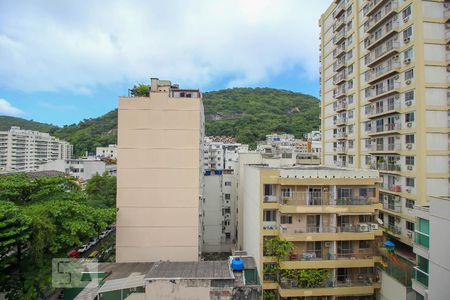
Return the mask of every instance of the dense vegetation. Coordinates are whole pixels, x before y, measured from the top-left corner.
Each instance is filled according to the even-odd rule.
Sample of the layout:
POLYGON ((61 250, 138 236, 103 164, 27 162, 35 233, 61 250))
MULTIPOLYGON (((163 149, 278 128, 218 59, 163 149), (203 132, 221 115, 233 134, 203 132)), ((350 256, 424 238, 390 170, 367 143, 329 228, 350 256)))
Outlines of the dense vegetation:
MULTIPOLYGON (((320 121, 319 117, 320 109, 318 100, 311 96, 290 91, 267 88, 235 88, 203 93, 203 99, 206 121, 206 135, 226 135, 235 136, 239 142, 251 144, 264 139, 266 135, 274 132, 283 133, 291 133, 300 138, 305 133, 319 128, 320 121)), ((49 132, 57 137, 70 142, 74 145, 75 155, 83 155, 86 151, 94 152, 96 147, 116 143, 117 137, 117 110, 114 110, 98 118, 86 119, 77 124, 70 125, 59 128, 52 125, 28 121, 18 118, 0 117, 0 129, 4 130, 14 126, 21 126, 22 128, 49 132)), ((147 93, 147 89, 142 84, 134 87, 132 94, 143 95, 147 93)))
POLYGON ((93 183, 88 181, 88 185, 97 187, 88 191, 83 191, 74 178, 61 176, 32 178, 23 173, 0 175, 0 293, 5 293, 7 299, 44 299, 51 291, 51 258, 67 257, 67 252, 73 247, 81 245, 90 238, 96 236, 115 220, 115 179, 106 175, 96 176, 93 183), (111 184, 98 185, 99 181, 106 182, 111 184))

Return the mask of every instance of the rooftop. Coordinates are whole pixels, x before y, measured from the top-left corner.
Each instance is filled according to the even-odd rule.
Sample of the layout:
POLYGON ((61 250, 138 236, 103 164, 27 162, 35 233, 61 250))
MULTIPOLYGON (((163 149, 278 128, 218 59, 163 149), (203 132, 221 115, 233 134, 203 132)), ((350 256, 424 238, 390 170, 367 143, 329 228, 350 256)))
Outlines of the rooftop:
POLYGON ((146 280, 159 279, 234 279, 234 275, 231 271, 227 261, 201 261, 197 262, 156 262, 145 277, 146 280))

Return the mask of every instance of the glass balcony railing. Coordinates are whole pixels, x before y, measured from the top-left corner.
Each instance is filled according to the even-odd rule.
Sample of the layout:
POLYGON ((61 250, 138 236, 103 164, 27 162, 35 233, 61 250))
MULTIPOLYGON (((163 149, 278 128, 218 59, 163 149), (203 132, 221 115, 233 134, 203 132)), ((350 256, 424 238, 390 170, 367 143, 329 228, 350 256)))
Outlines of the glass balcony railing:
MULTIPOLYGON (((375 144, 373 143, 366 146, 369 151, 400 151, 402 147, 402 144, 398 143, 390 144, 386 143, 380 144, 375 144)), ((375 167, 379 168, 383 168, 385 163, 380 163, 375 167)), ((392 165, 387 163, 386 165, 392 165)), ((394 167, 393 171, 395 169, 394 167)))
POLYGON ((376 28, 381 22, 383 20, 387 17, 395 13, 395 11, 398 7, 398 3, 397 0, 392 0, 379 10, 381 12, 370 16, 368 20, 364 25, 364 28, 365 32, 370 32, 376 28))
POLYGON ((424 247, 428 249, 429 247, 429 234, 423 233, 419 231, 416 230, 415 233, 415 243, 424 247))
POLYGON ((422 284, 423 286, 428 287, 429 279, 429 274, 426 272, 422 270, 417 266, 415 266, 414 269, 414 279, 418 282, 422 284))
POLYGON ((401 129, 401 123, 390 123, 392 124, 387 124, 374 126, 369 129, 368 132, 369 134, 382 133, 386 132, 387 133, 394 131, 397 131, 401 129))
POLYGON ((373 116, 385 114, 394 112, 399 109, 400 109, 400 102, 398 101, 391 101, 395 98, 391 97, 384 100, 379 101, 378 100, 376 104, 370 104, 370 105, 366 107, 366 115, 369 117, 373 117, 373 116))

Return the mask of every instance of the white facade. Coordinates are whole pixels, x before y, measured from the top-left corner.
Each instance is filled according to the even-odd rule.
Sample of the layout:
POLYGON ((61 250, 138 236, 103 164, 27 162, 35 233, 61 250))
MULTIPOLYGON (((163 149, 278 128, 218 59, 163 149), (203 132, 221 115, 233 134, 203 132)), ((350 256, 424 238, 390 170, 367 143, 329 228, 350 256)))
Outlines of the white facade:
POLYGON ((205 137, 203 145, 204 165, 204 169, 217 170, 234 170, 240 152, 244 152, 248 151, 248 145, 239 143, 226 141, 226 140, 230 140, 233 138, 225 137, 218 137, 219 139, 216 139, 213 137, 205 137), (225 139, 225 141, 219 140, 221 139, 225 139))
POLYGON ((109 147, 96 147, 96 157, 99 158, 104 158, 117 159, 117 145, 113 144, 109 145, 107 146, 109 147))
POLYGON ((115 175, 116 171, 110 165, 108 170, 104 161, 98 160, 74 159, 61 159, 59 160, 51 161, 47 163, 40 166, 38 171, 58 171, 66 173, 83 180, 87 180, 97 174, 102 175, 106 171, 111 175, 115 175))
POLYGON ((425 299, 431 300, 446 299, 448 298, 450 271, 450 257, 447 250, 450 249, 450 199, 448 195, 443 197, 429 197, 429 207, 415 207, 413 212, 416 217, 415 237, 415 242, 413 248, 414 252, 417 256, 417 265, 414 269, 414 276, 412 282, 412 286, 415 291, 425 299))
POLYGON ((23 130, 18 127, 11 127, 10 131, 0 131, 0 172, 21 171, 35 171, 39 170, 39 166, 48 162, 60 159, 68 159, 72 157, 73 147, 70 143, 60 140, 46 133, 28 130, 23 130))

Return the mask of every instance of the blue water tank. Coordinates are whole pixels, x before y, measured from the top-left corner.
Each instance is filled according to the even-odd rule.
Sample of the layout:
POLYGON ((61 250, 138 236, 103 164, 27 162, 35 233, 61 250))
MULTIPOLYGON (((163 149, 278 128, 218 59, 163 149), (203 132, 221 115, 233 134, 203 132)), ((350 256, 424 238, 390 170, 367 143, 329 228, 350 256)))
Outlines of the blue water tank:
POLYGON ((233 258, 231 263, 231 267, 233 271, 242 271, 244 267, 244 265, 243 261, 239 258, 233 258))

